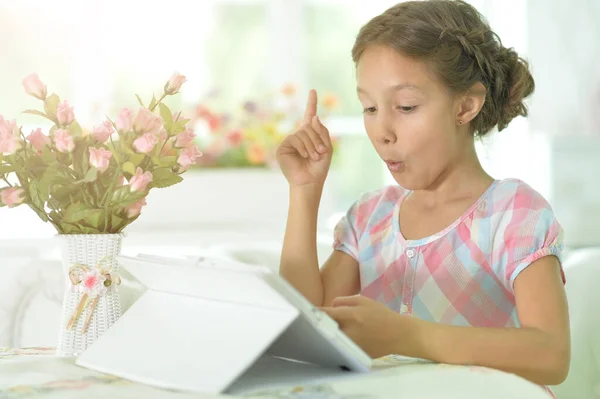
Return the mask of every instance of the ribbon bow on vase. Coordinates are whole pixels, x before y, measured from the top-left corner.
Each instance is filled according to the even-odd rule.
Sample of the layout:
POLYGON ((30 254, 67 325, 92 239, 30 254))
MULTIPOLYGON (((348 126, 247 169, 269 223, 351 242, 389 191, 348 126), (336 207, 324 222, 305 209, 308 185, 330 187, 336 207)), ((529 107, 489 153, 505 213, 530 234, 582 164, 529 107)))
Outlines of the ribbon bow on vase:
POLYGON ((107 268, 103 268, 102 265, 108 258, 103 258, 98 264, 97 268, 90 268, 85 265, 77 263, 72 265, 69 271, 69 279, 72 285, 77 287, 78 291, 83 294, 76 309, 70 318, 66 326, 67 330, 72 330, 77 321, 85 309, 89 308, 83 327, 82 333, 85 334, 89 326, 94 311, 101 296, 103 295, 115 284, 119 285, 121 282, 120 276, 107 268))

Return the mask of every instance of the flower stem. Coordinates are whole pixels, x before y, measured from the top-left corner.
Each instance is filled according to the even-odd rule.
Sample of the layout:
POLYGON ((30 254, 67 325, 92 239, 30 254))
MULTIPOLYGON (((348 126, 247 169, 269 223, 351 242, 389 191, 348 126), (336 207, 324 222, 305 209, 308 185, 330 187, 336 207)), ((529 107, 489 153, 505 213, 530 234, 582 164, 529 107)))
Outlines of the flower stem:
POLYGON ((154 111, 157 106, 161 103, 164 98, 166 98, 167 94, 165 93, 162 94, 162 95, 154 105, 151 109, 150 107, 150 111, 154 111))
POLYGON ((9 187, 13 187, 11 183, 7 180, 6 176, 3 175, 2 178, 8 185, 9 187))

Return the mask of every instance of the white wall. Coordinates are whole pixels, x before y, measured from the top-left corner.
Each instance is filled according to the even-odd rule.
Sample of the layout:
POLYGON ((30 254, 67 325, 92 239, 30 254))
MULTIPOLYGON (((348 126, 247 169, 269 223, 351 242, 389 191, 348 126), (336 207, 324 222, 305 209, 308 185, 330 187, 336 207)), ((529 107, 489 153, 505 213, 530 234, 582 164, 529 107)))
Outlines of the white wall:
POLYGON ((600 90, 600 2, 596 0, 577 0, 573 1, 547 0, 527 0, 527 19, 528 53, 536 81, 536 94, 531 107, 531 123, 534 130, 554 135, 564 135, 570 137, 577 135, 600 135, 600 90), (591 124, 595 118, 596 124, 591 124))

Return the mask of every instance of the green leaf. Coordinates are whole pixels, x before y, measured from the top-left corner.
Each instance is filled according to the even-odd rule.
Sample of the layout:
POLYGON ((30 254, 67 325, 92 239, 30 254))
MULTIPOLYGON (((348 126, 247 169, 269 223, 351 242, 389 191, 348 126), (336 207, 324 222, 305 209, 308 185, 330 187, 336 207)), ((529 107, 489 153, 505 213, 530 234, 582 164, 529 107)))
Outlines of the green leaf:
POLYGON ((33 177, 35 179, 40 179, 47 168, 47 166, 43 164, 40 157, 36 156, 28 157, 23 159, 24 168, 27 172, 29 176, 33 177))
MULTIPOLYGON (((49 207, 54 209, 58 209, 61 207, 61 203, 57 200, 55 196, 53 196, 49 198, 47 202, 48 202, 49 207)), ((54 218, 58 216, 58 213, 55 211, 51 211, 50 216, 54 218)))
MULTIPOLYGON (((71 195, 79 190, 79 187, 75 185, 70 184, 68 185, 57 185, 53 186, 52 194, 51 194, 53 198, 64 206, 64 204, 68 203, 69 199, 71 195)), ((52 206, 56 209, 57 207, 52 206)))
POLYGON ((29 181, 29 195, 31 202, 30 206, 38 215, 42 220, 46 222, 49 220, 48 216, 44 210, 44 207, 46 198, 42 198, 38 183, 34 180, 29 181))
POLYGON ((97 229, 93 227, 89 227, 81 224, 77 224, 78 227, 82 234, 97 234, 99 233, 98 229, 97 229))
POLYGON ((60 224, 63 234, 76 234, 81 232, 80 228, 78 226, 68 223, 64 222, 60 224))
POLYGON ((128 161, 129 162, 125 162, 122 166, 122 170, 133 175, 135 175, 136 170, 136 166, 132 162, 128 161))
POLYGON ((143 192, 131 192, 131 188, 128 184, 115 190, 112 197, 111 203, 120 207, 126 207, 131 205, 138 201, 147 194, 143 192))
POLYGON ((126 185, 119 188, 114 191, 113 194, 111 202, 115 203, 119 203, 123 201, 129 196, 131 191, 130 186, 126 185))
POLYGON ((128 155, 135 154, 134 149, 133 151, 132 145, 133 139, 128 139, 128 137, 126 137, 130 134, 128 133, 124 135, 124 140, 120 142, 120 150, 123 154, 128 155))
POLYGON ((125 155, 121 153, 120 147, 121 145, 120 138, 112 141, 110 140, 106 143, 105 144, 108 150, 112 153, 112 157, 115 161, 117 164, 121 164, 125 158, 125 155))
POLYGON ((156 99, 154 93, 152 99, 152 100, 149 106, 149 109, 152 110, 155 108, 156 104, 156 99))
POLYGON ((87 150, 87 147, 84 142, 77 141, 75 147, 73 151, 73 168, 75 172, 78 176, 85 176, 89 169, 89 162, 87 150))
POLYGON ((73 121, 68 127, 67 129, 72 137, 81 137, 83 134, 83 130, 77 121, 73 121))
POLYGON ((129 161, 136 167, 140 165, 144 160, 146 156, 147 155, 142 154, 134 153, 129 156, 129 161))
POLYGON ((159 105, 160 115, 164 122, 164 126, 167 132, 170 133, 173 125, 172 113, 168 106, 166 105, 161 102, 159 105))
POLYGON ((110 228, 110 232, 115 233, 119 232, 124 226, 123 225, 126 220, 114 214, 111 217, 110 228))
POLYGON ((153 157, 153 162, 157 167, 166 168, 170 168, 176 165, 177 163, 177 156, 161 156, 163 157, 156 156, 158 157, 153 157))
POLYGON ((184 120, 174 123, 174 125, 172 131, 172 135, 176 135, 184 131, 185 131, 187 122, 186 121, 188 120, 184 120))
POLYGON ((98 175, 98 170, 95 168, 90 168, 86 174, 83 180, 82 180, 79 182, 85 183, 89 183, 93 182, 97 179, 98 175))
POLYGON ((47 97, 44 103, 44 108, 46 115, 54 120, 56 120, 57 109, 60 102, 60 98, 55 94, 53 92, 53 94, 47 97))
POLYGON ((47 146, 43 146, 41 158, 44 163, 48 165, 55 164, 59 163, 58 162, 56 158, 56 156, 47 146))
POLYGON ((14 165, 10 165, 6 164, 4 165, 0 165, 0 175, 3 175, 14 172, 16 171, 16 167, 14 165))
POLYGON ((103 225, 105 217, 105 211, 100 209, 98 210, 91 211, 88 215, 87 214, 84 221, 91 227, 93 227, 97 229, 98 230, 102 230, 100 225, 103 225))
POLYGON ((51 187, 53 183, 56 179, 58 174, 58 165, 52 165, 46 169, 39 182, 39 186, 40 192, 41 197, 49 201, 48 199, 50 195, 51 187))
POLYGON ((54 120, 49 116, 45 114, 45 113, 38 110, 26 110, 22 112, 25 114, 30 114, 40 116, 45 118, 55 123, 57 122, 54 120))
POLYGON ((33 179, 29 181, 29 194, 34 205, 38 206, 38 208, 42 209, 44 208, 45 198, 43 198, 40 191, 39 184, 36 180, 33 179))
POLYGON ((156 169, 153 173, 153 179, 151 183, 152 187, 163 188, 171 186, 180 182, 184 179, 183 178, 169 169, 165 168, 156 169))
POLYGON ((79 222, 83 220, 89 220, 93 221, 98 219, 104 211, 103 209, 96 209, 87 207, 83 204, 78 203, 69 206, 65 213, 65 222, 70 223, 75 223, 79 222))
POLYGON ((143 107, 145 107, 145 106, 142 100, 139 95, 135 94, 137 95, 135 95, 137 99, 139 104, 143 107))

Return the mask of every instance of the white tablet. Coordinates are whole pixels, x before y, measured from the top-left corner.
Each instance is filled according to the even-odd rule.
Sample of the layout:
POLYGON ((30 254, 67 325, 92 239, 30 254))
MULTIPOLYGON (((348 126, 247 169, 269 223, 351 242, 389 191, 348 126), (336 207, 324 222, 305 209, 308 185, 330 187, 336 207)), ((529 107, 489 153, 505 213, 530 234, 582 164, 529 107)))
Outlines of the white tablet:
MULTIPOLYGON (((118 321, 83 354, 76 360, 79 365, 133 380, 162 387, 200 392, 223 393, 231 387, 242 393, 245 381, 256 380, 257 373, 265 373, 264 364, 276 364, 264 361, 265 357, 290 359, 311 364, 318 367, 307 368, 313 373, 327 375, 350 372, 369 372, 373 360, 340 330, 336 322, 316 308, 281 277, 267 267, 256 267, 222 258, 174 259, 145 255, 134 257, 120 256, 119 264, 147 287, 147 291, 118 321)), ((297 371, 297 362, 289 362, 292 380, 297 371)), ((281 362, 277 362, 277 369, 281 371, 281 362)))

